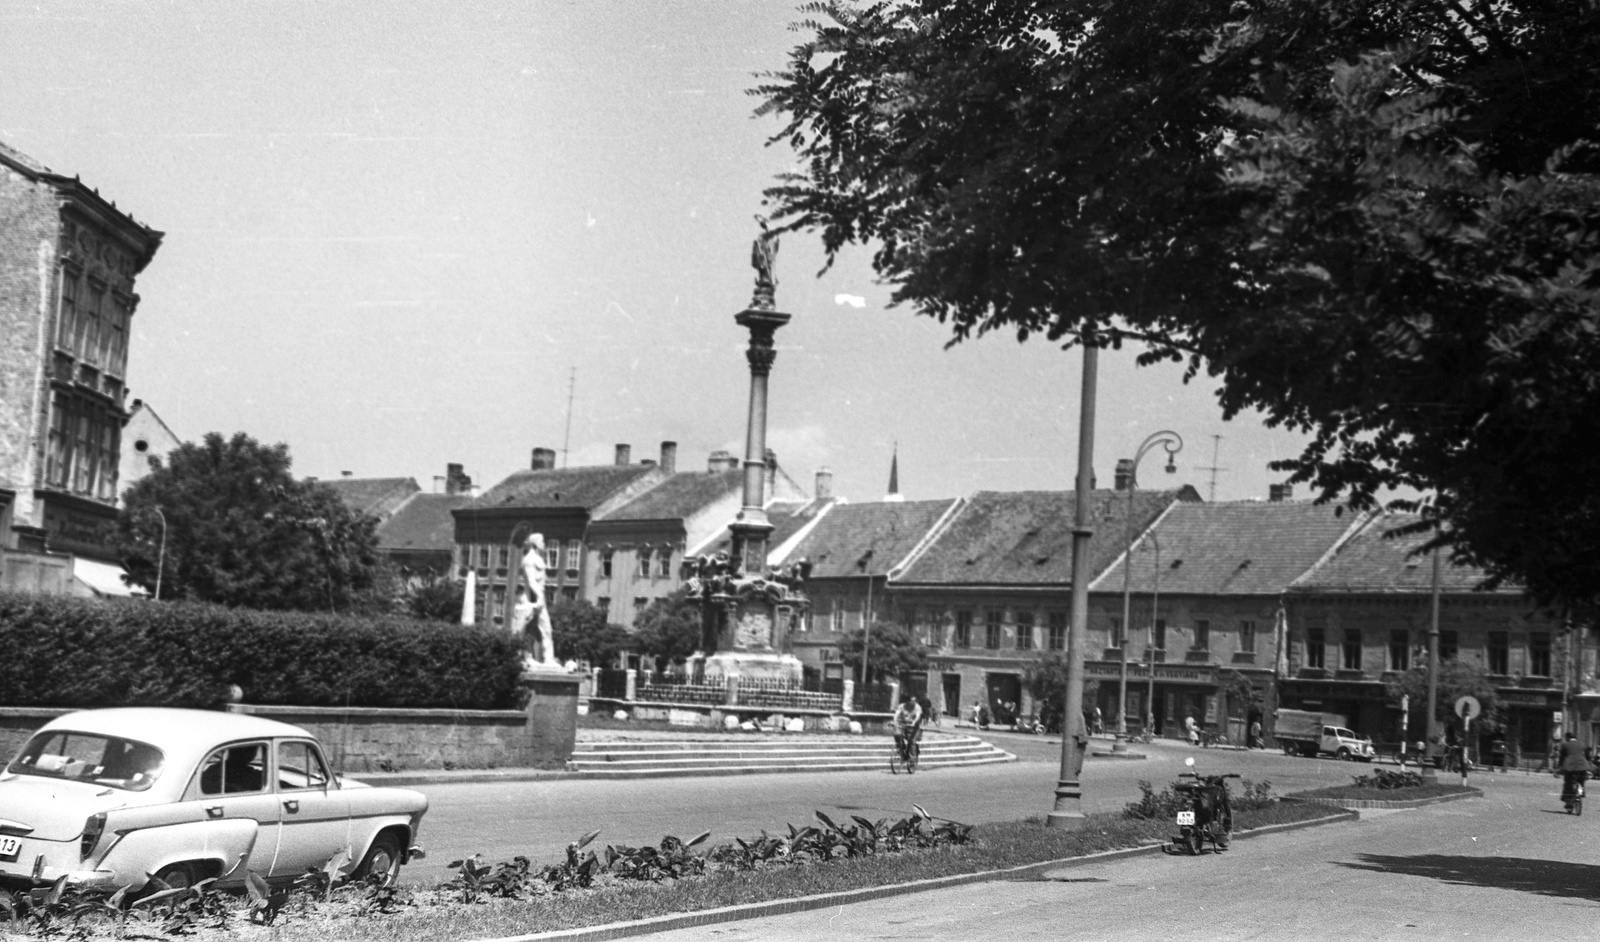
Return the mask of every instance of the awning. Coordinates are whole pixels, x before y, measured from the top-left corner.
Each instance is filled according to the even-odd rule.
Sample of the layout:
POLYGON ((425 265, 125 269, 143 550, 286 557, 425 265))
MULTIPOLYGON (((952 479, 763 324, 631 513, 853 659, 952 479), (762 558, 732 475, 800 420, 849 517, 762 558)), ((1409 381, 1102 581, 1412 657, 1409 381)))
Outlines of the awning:
POLYGON ((142 589, 128 586, 123 580, 124 569, 119 565, 81 557, 73 557, 73 576, 97 595, 120 597, 148 594, 142 589))

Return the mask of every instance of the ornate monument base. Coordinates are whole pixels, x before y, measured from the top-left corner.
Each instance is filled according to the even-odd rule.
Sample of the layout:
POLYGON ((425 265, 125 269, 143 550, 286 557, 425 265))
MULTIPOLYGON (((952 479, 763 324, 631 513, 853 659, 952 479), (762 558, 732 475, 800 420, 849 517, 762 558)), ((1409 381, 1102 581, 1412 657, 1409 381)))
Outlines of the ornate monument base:
POLYGON ((732 650, 716 652, 705 659, 704 672, 707 679, 735 677, 759 680, 782 681, 798 684, 802 681, 803 671, 801 662, 794 656, 786 653, 743 651, 732 650))

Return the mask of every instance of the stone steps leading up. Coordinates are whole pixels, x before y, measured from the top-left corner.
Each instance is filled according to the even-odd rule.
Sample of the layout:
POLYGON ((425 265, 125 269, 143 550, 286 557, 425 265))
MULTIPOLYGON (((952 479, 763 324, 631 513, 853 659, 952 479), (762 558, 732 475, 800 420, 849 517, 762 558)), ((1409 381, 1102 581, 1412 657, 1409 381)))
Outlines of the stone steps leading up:
MULTIPOLYGON (((888 736, 803 740, 768 739, 716 741, 578 742, 567 768, 581 775, 598 778, 635 778, 677 776, 878 770, 887 771, 894 741, 888 736)), ((918 771, 1017 761, 1015 756, 973 736, 937 736, 923 738, 918 771)))

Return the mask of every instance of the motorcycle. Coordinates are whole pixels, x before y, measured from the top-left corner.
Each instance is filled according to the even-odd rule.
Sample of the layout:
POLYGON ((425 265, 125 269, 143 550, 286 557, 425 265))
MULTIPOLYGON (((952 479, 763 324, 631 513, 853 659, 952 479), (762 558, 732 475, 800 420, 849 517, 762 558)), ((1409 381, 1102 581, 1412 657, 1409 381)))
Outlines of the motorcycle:
POLYGON ((1204 842, 1210 841, 1215 851, 1225 851, 1230 847, 1233 824, 1227 779, 1241 777, 1236 773, 1217 775, 1201 775, 1193 770, 1195 762, 1192 756, 1184 761, 1189 771, 1180 774, 1179 779, 1192 778, 1190 782, 1179 781, 1173 787, 1180 800, 1180 808, 1175 817, 1180 832, 1173 842, 1192 855, 1200 855, 1204 842))
POLYGON ((1563 781, 1562 799, 1566 813, 1581 816, 1583 801, 1585 794, 1585 783, 1586 773, 1562 773, 1563 781))

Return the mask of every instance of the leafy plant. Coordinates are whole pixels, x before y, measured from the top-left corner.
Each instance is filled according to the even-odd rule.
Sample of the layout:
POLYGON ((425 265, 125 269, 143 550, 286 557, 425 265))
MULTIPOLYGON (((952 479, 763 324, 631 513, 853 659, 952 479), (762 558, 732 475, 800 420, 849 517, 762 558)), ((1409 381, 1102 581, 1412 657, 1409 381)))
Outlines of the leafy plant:
POLYGON ((703 857, 692 852, 692 848, 704 842, 711 835, 708 830, 686 843, 673 836, 665 836, 658 847, 615 847, 608 845, 605 851, 605 870, 622 879, 640 880, 659 882, 665 879, 676 879, 705 873, 707 860, 703 857))
POLYGON ((344 878, 352 860, 351 848, 347 847, 332 855, 321 865, 311 867, 294 882, 294 886, 322 899, 326 903, 331 897, 334 886, 344 878))
POLYGON ((562 864, 546 866, 540 873, 540 878, 554 890, 561 891, 576 888, 587 888, 593 884, 596 874, 601 871, 602 867, 594 851, 582 851, 601 831, 595 830, 568 845, 566 852, 566 861, 562 864))
POLYGON ((1394 771, 1379 768, 1366 775, 1351 776, 1356 787, 1380 790, 1391 790, 1421 787, 1424 782, 1420 773, 1407 770, 1394 771))

